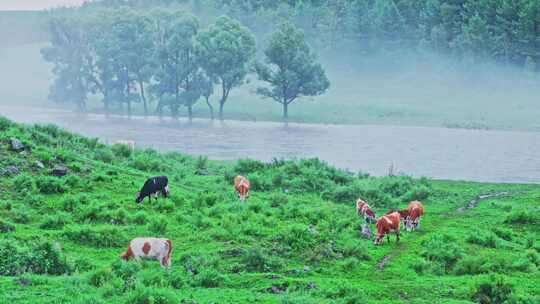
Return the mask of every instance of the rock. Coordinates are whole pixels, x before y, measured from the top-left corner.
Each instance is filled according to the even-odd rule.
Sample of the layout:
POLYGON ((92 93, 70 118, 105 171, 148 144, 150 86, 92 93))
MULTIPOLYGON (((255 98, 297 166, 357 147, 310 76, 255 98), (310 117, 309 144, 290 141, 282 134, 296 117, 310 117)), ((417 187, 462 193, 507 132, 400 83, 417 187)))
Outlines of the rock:
POLYGON ((36 161, 35 162, 35 166, 41 169, 45 168, 44 164, 42 162, 38 160, 36 161))
POLYGON ((368 225, 369 224, 363 224, 361 229, 360 233, 363 238, 371 239, 373 236, 373 234, 371 230, 368 225))
POLYGON ((55 176, 59 177, 67 175, 69 173, 69 169, 67 167, 60 165, 58 165, 54 167, 51 173, 52 173, 53 176, 55 176))
POLYGON ((8 167, 0 169, 0 175, 12 175, 19 174, 20 172, 19 168, 16 166, 8 166, 8 167))
POLYGON ((12 150, 18 152, 23 151, 25 148, 21 141, 15 138, 10 138, 10 145, 12 150))

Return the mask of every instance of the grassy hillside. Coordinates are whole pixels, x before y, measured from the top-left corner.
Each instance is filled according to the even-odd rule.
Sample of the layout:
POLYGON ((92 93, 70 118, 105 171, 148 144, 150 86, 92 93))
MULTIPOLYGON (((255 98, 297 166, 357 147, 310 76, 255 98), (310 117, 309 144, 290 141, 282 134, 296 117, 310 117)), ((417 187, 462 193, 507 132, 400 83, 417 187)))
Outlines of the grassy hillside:
POLYGON ((536 185, 501 185, 438 181, 400 177, 373 178, 334 169, 317 160, 278 161, 268 164, 245 160, 230 164, 189 157, 178 153, 160 154, 151 150, 136 150, 133 154, 126 146, 104 146, 97 141, 68 133, 53 126, 23 126, 0 118, 0 168, 17 167, 21 172, 1 175, 0 187, 0 299, 8 303, 468 303, 477 297, 500 303, 538 303, 540 278, 540 187, 536 185), (403 234, 400 244, 393 238, 378 248, 358 234, 362 222, 355 214, 353 203, 356 196, 362 196, 381 214, 390 208, 404 207, 410 199, 422 199, 427 212, 418 231, 403 234), (165 236, 173 240, 172 268, 164 271, 155 260, 139 263, 119 261, 119 256, 130 239, 139 236, 165 236), (172 195, 170 199, 136 205, 133 196, 146 177, 168 174, 172 195), (231 178, 238 173, 246 174, 252 183, 252 196, 242 205, 232 192, 231 178), (508 191, 508 195, 481 201, 475 208, 464 208, 474 196, 508 191), (71 172, 65 177, 51 177, 50 172, 55 165, 66 165, 71 172), (10 150, 9 138, 19 138, 26 147, 23 153, 10 150), (386 255, 390 257, 383 270, 377 266, 386 255))

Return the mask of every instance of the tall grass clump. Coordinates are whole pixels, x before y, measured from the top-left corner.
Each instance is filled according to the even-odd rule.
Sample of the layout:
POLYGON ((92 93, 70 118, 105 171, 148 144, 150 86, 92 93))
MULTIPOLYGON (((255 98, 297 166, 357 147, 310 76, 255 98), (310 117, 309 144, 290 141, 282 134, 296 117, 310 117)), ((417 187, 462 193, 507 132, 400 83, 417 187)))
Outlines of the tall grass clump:
POLYGON ((463 256, 463 252, 456 239, 448 235, 444 234, 442 235, 435 235, 426 240, 421 243, 422 247, 421 256, 423 257, 434 266, 439 266, 442 273, 436 273, 438 274, 442 274, 450 272, 458 261, 463 256))
POLYGON ((72 265, 68 263, 67 259, 63 254, 58 244, 46 241, 40 242, 34 245, 22 243, 10 240, 0 242, 0 275, 13 276, 28 272, 36 274, 60 275, 72 272, 72 265))

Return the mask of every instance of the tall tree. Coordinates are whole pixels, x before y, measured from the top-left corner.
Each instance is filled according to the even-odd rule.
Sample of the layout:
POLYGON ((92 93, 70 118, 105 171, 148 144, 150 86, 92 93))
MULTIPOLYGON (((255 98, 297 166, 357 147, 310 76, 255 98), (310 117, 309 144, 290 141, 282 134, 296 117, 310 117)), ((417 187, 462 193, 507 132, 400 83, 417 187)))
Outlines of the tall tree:
POLYGON ((223 121, 223 109, 232 88, 242 85, 249 70, 249 65, 255 54, 255 40, 249 29, 243 26, 237 21, 227 17, 223 16, 217 19, 215 23, 210 26, 208 30, 200 33, 197 38, 198 44, 197 49, 200 63, 207 75, 213 79, 217 79, 221 87, 221 97, 219 101, 219 117, 223 121))
POLYGON ((284 120, 288 120, 288 109, 289 105, 300 97, 305 96, 313 96, 322 94, 328 89, 330 84, 321 65, 316 61, 316 57, 310 49, 305 40, 303 32, 290 23, 284 23, 271 35, 268 45, 265 50, 266 64, 257 64, 256 69, 259 79, 268 83, 270 88, 262 87, 257 89, 257 93, 262 96, 270 98, 282 105, 284 120))
POLYGON ((88 77, 91 73, 91 60, 89 56, 88 39, 84 28, 81 23, 77 22, 77 17, 61 17, 52 19, 50 26, 51 45, 41 50, 43 58, 53 64, 53 73, 57 76, 50 88, 49 98, 57 102, 67 102, 74 103, 80 111, 86 111, 86 100, 89 93, 88 77))

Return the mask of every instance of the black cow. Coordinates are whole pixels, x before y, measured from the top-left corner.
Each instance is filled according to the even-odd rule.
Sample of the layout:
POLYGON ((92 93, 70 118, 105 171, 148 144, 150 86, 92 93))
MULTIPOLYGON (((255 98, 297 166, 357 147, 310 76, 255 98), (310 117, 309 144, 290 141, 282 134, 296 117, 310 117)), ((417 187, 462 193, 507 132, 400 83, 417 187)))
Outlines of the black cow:
POLYGON ((164 197, 167 197, 169 193, 168 184, 168 178, 165 176, 159 176, 153 177, 148 179, 144 184, 140 191, 136 195, 136 203, 143 202, 144 198, 148 197, 151 203, 151 197, 153 194, 157 200, 157 195, 160 191, 164 197))

